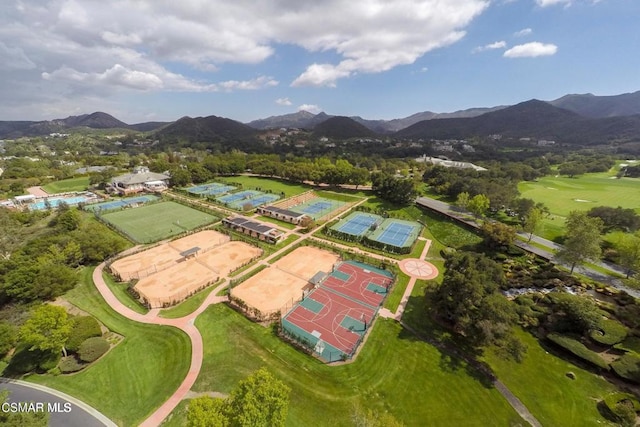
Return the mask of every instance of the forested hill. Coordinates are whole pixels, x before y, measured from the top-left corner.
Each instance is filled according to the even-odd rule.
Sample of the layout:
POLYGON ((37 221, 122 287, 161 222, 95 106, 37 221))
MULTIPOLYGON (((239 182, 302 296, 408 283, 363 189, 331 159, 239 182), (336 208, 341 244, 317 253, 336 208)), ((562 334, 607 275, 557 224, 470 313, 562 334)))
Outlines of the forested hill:
POLYGON ((402 138, 447 139, 462 139, 477 136, 487 136, 497 134, 510 137, 529 137, 555 140, 561 143, 581 145, 589 145, 614 141, 640 141, 640 116, 615 117, 594 119, 586 118, 568 110, 555 107, 546 102, 535 100, 531 100, 510 107, 471 118, 426 120, 413 125, 396 133, 395 136, 402 138))
POLYGON ((314 136, 321 137, 325 137, 339 139, 346 139, 358 137, 372 137, 376 135, 374 132, 363 125, 348 117, 338 116, 330 118, 323 122, 315 126, 313 132, 314 136))

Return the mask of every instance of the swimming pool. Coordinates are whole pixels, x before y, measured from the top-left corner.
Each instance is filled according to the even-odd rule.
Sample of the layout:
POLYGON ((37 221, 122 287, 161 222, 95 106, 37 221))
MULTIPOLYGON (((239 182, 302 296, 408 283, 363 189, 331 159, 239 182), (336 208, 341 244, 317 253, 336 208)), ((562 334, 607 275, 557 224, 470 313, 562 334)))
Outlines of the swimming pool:
POLYGON ((86 203, 93 199, 92 197, 88 196, 74 196, 70 197, 51 197, 29 204, 29 210, 43 210, 51 208, 56 208, 62 203, 66 204, 70 206, 79 204, 80 203, 86 203))

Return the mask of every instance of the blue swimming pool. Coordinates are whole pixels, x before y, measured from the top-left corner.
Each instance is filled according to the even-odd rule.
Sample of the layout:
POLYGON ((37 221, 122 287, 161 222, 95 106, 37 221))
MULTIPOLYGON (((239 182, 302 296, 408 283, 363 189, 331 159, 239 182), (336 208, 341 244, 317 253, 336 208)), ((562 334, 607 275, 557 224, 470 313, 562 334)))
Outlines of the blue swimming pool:
POLYGON ((29 208, 32 210, 44 210, 50 208, 55 208, 64 203, 70 206, 88 202, 92 198, 84 196, 75 196, 71 197, 53 197, 42 200, 29 204, 29 208))

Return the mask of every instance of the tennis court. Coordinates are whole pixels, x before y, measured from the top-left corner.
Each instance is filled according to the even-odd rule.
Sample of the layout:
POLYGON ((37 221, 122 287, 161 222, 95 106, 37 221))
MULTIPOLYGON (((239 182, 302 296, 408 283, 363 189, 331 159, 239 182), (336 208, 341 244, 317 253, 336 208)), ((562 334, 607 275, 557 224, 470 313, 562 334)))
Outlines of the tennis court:
POLYGON ((338 222, 338 223, 331 227, 331 229, 347 234, 357 236, 362 236, 371 229, 372 225, 382 222, 382 217, 377 215, 360 212, 354 212, 349 215, 338 222))
POLYGON ((315 220, 317 220, 337 209, 345 204, 344 202, 317 197, 306 202, 289 208, 292 211, 310 216, 315 220))
POLYGON ((211 183, 185 188, 187 192, 197 195, 216 195, 216 196, 228 193, 236 189, 235 186, 228 185, 220 183, 211 183))
POLYGON ((330 362, 344 359, 353 355, 382 303, 393 280, 393 274, 369 265, 353 261, 347 261, 337 265, 329 275, 282 319, 282 327, 286 334, 299 341, 305 343, 321 358, 330 362))
POLYGON ((405 221, 397 219, 392 219, 390 218, 383 221, 375 232, 373 232, 367 237, 371 240, 397 247, 408 247, 412 245, 418 237, 421 228, 420 224, 410 221, 405 221))
POLYGON ((84 206, 86 210, 97 211, 105 211, 118 209, 130 206, 152 202, 159 200, 159 197, 152 195, 145 195, 141 196, 138 196, 112 200, 106 202, 84 206))
POLYGON ((244 210, 246 206, 250 206, 252 208, 278 200, 280 196, 273 194, 268 194, 255 190, 246 190, 243 191, 216 198, 217 201, 237 210, 244 210))
POLYGON ((135 208, 109 213, 102 215, 102 219, 108 222, 124 234, 139 243, 149 243, 164 239, 212 223, 218 219, 217 217, 174 202, 162 202, 135 208))

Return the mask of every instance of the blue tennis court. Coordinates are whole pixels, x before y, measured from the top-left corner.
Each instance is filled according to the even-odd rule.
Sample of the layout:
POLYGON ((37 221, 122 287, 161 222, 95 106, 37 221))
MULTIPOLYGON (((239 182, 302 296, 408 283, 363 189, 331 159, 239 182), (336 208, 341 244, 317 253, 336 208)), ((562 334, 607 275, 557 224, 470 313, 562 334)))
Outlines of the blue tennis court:
POLYGON ((308 215, 315 220, 317 220, 337 209, 344 203, 342 202, 318 197, 299 205, 288 208, 295 212, 308 215))
POLYGON ((404 247, 408 241, 415 233, 415 227, 410 225, 393 222, 386 227, 379 236, 377 236, 374 240, 397 247, 404 247))
POLYGON ((219 195, 227 193, 236 189, 236 187, 220 183, 210 183, 189 187, 184 189, 192 194, 201 195, 219 195))
POLYGON ((279 195, 269 194, 262 194, 246 200, 240 200, 230 203, 229 202, 229 206, 235 209, 241 210, 245 208, 247 205, 251 205, 251 208, 255 208, 255 207, 270 203, 274 201, 279 199, 279 195))
POLYGON ((248 200, 263 193, 253 190, 247 190, 239 192, 220 197, 216 198, 216 200, 222 203, 226 204, 230 204, 237 201, 242 200, 248 200))
POLYGON ((158 200, 158 196, 148 195, 139 196, 124 198, 96 204, 89 205, 85 207, 87 210, 96 211, 103 211, 119 209, 124 207, 133 205, 138 204, 142 204, 158 200))
POLYGON ((335 230, 344 233, 356 236, 362 236, 370 229, 372 225, 382 220, 380 216, 373 214, 368 214, 360 212, 354 212, 332 227, 335 230))

